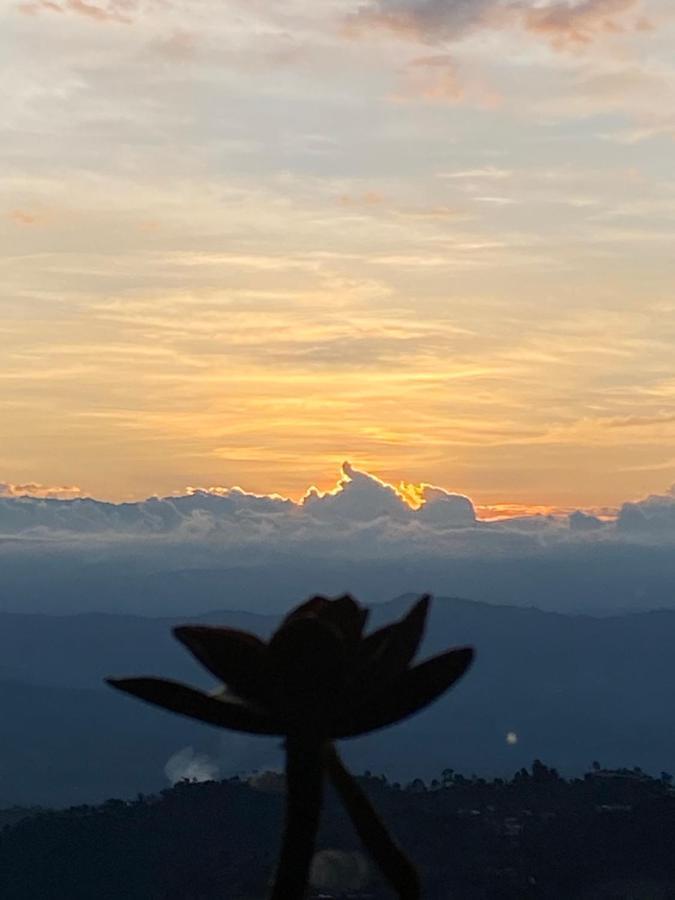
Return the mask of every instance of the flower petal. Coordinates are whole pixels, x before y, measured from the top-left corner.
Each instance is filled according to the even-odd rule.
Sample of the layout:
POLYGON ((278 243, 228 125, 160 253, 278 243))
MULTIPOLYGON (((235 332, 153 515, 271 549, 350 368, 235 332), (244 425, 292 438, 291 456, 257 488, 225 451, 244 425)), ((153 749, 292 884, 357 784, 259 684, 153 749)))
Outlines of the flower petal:
POLYGON ((348 593, 329 601, 319 614, 322 620, 329 622, 341 631, 346 639, 354 641, 359 640, 368 617, 369 610, 361 605, 348 593))
POLYGON ((322 620, 328 622, 335 627, 349 640, 356 640, 360 638, 369 613, 368 609, 362 606, 348 593, 333 599, 320 595, 313 596, 290 612, 283 621, 280 628, 284 627, 290 622, 305 616, 316 616, 322 620))
POLYGON ((323 731, 327 717, 336 708, 343 708, 343 692, 347 667, 346 642, 340 630, 320 617, 309 615, 286 622, 273 636, 269 645, 269 654, 271 678, 276 689, 274 707, 291 730, 313 727, 323 731))
POLYGON ((422 709, 440 696, 466 672, 474 657, 473 647, 464 647, 447 651, 405 671, 385 687, 378 695, 372 696, 364 703, 351 709, 347 709, 335 720, 332 735, 337 738, 351 737, 381 728, 403 719, 422 709))
POLYGON ((423 595, 402 619, 375 632, 365 638, 359 645, 358 658, 354 667, 354 679, 360 686, 360 696, 363 700, 367 696, 378 694, 383 687, 407 668, 415 655, 423 635, 431 598, 427 595, 423 595), (364 685, 368 695, 363 694, 364 685))
POLYGON ((315 595, 292 609, 284 618, 279 628, 281 628, 288 623, 298 618, 308 615, 318 615, 321 611, 329 602, 327 597, 320 595, 315 595))
POLYGON ((145 701, 183 715, 225 728, 253 734, 278 735, 283 734, 283 729, 271 714, 264 710, 260 710, 250 704, 226 697, 219 698, 174 681, 152 677, 141 677, 137 678, 106 679, 107 683, 119 690, 137 697, 145 701))
POLYGON ((173 633, 211 673, 224 682, 238 696, 264 702, 268 699, 270 694, 266 658, 267 645, 255 635, 225 627, 199 626, 186 625, 174 628, 173 633))

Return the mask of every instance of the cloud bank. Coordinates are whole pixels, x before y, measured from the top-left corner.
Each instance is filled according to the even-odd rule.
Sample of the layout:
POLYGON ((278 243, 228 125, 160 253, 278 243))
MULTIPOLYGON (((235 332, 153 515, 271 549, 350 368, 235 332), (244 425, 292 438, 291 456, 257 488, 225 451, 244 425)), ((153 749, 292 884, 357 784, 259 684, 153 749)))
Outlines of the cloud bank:
POLYGON ((630 538, 662 542, 675 541, 675 490, 624 505, 614 514, 580 510, 542 512, 546 507, 536 507, 531 514, 519 507, 486 507, 481 517, 470 497, 428 483, 391 485, 345 461, 335 488, 324 492, 312 486, 298 502, 276 494, 255 494, 238 487, 187 488, 185 493, 133 502, 110 503, 79 495, 79 487, 0 483, 0 536, 6 539, 92 542, 170 538, 187 542, 216 543, 225 552, 251 546, 306 548, 311 552, 379 558, 410 552, 471 554, 512 547, 520 539, 540 543, 581 540, 623 540, 630 538))
POLYGON ((345 461, 335 489, 323 492, 311 486, 299 503, 281 496, 250 493, 239 487, 188 488, 185 494, 115 504, 77 495, 79 489, 35 484, 15 485, 0 483, 0 536, 29 540, 80 541, 112 541, 165 538, 206 544, 216 543, 225 551, 264 544, 269 549, 281 546, 305 546, 314 553, 322 549, 333 554, 348 553, 377 557, 394 552, 398 540, 428 541, 432 537, 441 538, 479 525, 473 503, 468 497, 429 484, 393 486, 345 461))
POLYGON ((349 590, 371 604, 409 591, 461 596, 486 602, 530 605, 565 611, 603 613, 674 605, 672 586, 675 581, 675 491, 625 504, 617 511, 476 508, 468 496, 428 484, 390 484, 345 462, 334 490, 309 489, 300 500, 250 493, 239 487, 192 488, 178 495, 115 504, 84 497, 60 500, 40 485, 41 496, 19 495, 17 486, 6 488, 0 500, 0 610, 31 612, 107 611, 152 615, 179 615, 226 609, 277 613, 311 593, 337 594, 349 590))

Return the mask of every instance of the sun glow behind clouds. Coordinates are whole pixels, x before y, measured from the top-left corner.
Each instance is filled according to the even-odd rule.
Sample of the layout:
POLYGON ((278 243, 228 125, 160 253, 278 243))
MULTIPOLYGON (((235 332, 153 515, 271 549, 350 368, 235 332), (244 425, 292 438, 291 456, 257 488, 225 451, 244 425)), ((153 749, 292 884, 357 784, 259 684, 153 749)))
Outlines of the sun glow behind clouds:
MULTIPOLYGON (((389 484, 371 473, 367 473, 367 480, 380 492, 384 491, 389 493, 411 509, 415 510, 420 508, 425 502, 425 489, 433 487, 431 485, 407 483, 401 480, 397 485, 389 484)), ((317 499, 321 499, 338 496, 344 492, 354 480, 363 479, 364 473, 354 468, 348 460, 342 464, 341 477, 332 489, 321 490, 315 486, 310 487, 303 498, 303 503, 317 499)))

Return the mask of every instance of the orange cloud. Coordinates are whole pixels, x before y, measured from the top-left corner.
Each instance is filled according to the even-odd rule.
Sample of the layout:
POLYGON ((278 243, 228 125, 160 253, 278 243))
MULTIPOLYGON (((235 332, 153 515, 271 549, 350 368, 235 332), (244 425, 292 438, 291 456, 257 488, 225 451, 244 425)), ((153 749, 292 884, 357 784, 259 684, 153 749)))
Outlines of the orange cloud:
MULTIPOLYGON (((528 31, 548 37, 555 45, 580 44, 589 44, 600 33, 620 33, 626 30, 622 17, 637 8, 640 0, 588 0, 574 5, 560 1, 548 6, 523 9, 524 25, 528 31)), ((640 19, 636 22, 631 23, 631 27, 642 30, 646 24, 644 19, 640 19)))
POLYGON ((416 98, 432 102, 456 102, 462 99, 464 92, 456 66, 450 58, 444 55, 437 55, 414 60, 407 69, 407 92, 411 94, 416 98))
POLYGON ((196 58, 198 42, 196 35, 190 32, 182 30, 176 30, 167 37, 157 41, 152 44, 152 50, 158 55, 168 60, 175 62, 187 62, 196 58))
POLYGON ((340 205, 345 207, 378 206, 383 204, 385 199, 382 194, 374 191, 367 191, 358 196, 346 194, 340 196, 339 201, 340 205))
POLYGON ((42 217, 37 214, 21 209, 15 209, 9 212, 8 216, 15 224, 23 226, 30 226, 39 223, 42 217))

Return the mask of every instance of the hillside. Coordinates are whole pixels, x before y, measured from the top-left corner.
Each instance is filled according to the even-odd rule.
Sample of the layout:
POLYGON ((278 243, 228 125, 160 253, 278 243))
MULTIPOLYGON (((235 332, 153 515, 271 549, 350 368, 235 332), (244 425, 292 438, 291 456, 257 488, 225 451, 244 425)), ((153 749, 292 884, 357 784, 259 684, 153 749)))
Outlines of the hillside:
MULTIPOLYGON (((472 643, 478 650, 476 665, 460 685, 427 711, 395 728, 345 744, 344 753, 359 768, 377 769, 398 780, 431 775, 449 766, 468 773, 505 774, 539 756, 568 773, 582 771, 594 758, 614 767, 630 761, 652 771, 671 770, 675 759, 675 735, 670 722, 671 686, 675 681, 675 612, 667 611, 599 619, 440 598, 435 602, 424 648, 425 654, 453 644, 472 643)), ((208 755, 223 776, 259 766, 274 766, 281 758, 276 740, 225 734, 113 694, 100 681, 108 674, 160 674, 208 686, 213 683, 170 636, 170 625, 182 620, 92 614, 60 617, 0 614, 0 704, 5 714, 0 755, 0 804, 96 802, 113 793, 124 796, 165 785, 164 764, 177 752, 188 746, 208 755)), ((222 611, 201 618, 235 625, 266 634, 274 627, 275 618, 222 611)), ((373 626, 397 616, 407 606, 407 597, 373 609, 373 626)))

